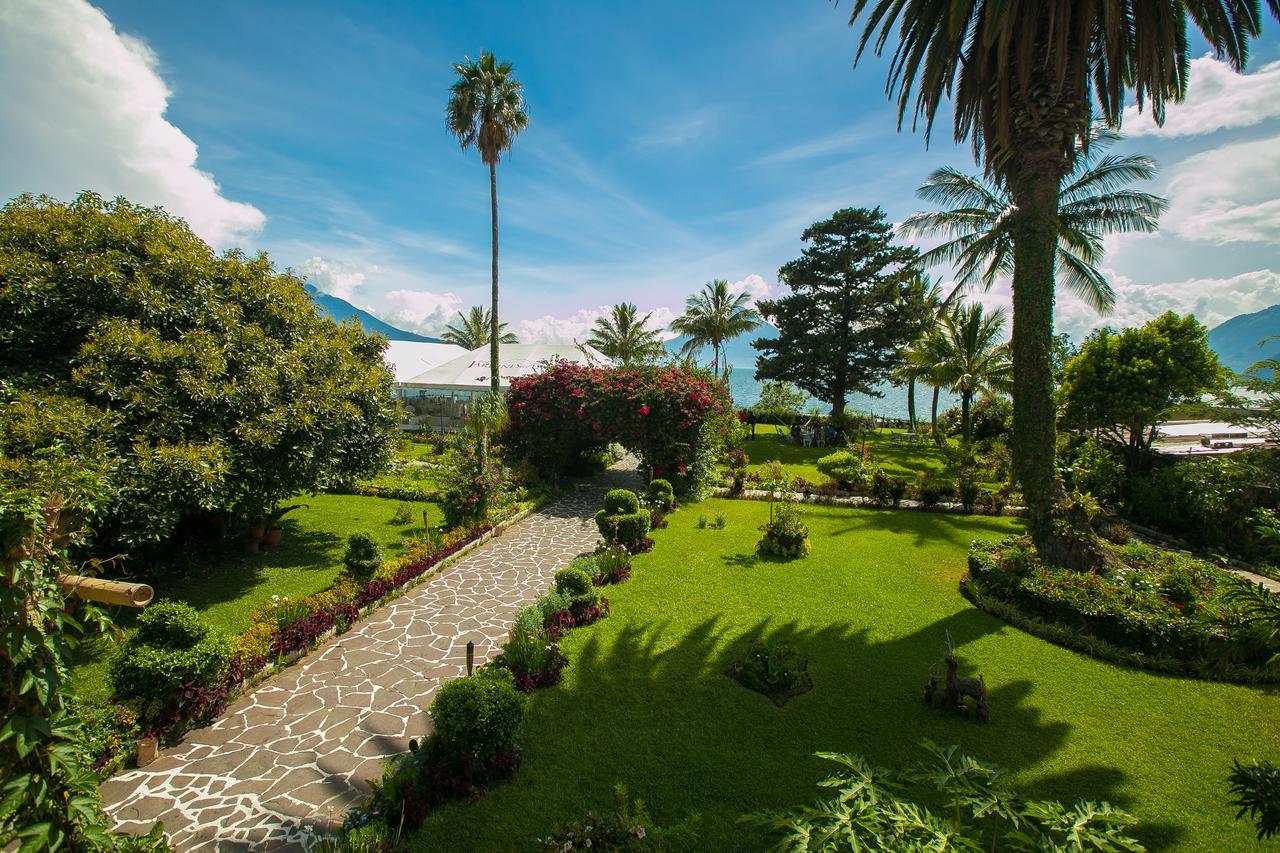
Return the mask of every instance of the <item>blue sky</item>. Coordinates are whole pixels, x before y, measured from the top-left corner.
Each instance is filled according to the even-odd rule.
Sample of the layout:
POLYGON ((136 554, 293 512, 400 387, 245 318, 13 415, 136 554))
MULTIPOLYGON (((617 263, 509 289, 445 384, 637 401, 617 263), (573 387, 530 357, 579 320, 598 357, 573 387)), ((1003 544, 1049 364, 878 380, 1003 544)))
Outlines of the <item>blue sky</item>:
MULTIPOLYGON (((525 87, 532 123, 500 168, 503 314, 525 338, 565 339, 580 335, 602 306, 629 299, 664 320, 705 280, 723 277, 758 295, 776 291, 776 269, 799 252, 802 228, 842 206, 882 206, 895 222, 920 209, 913 191, 933 167, 973 168, 969 149, 951 144, 947 115, 928 150, 921 135, 895 133, 895 112, 884 96, 884 64, 871 60, 851 70, 856 35, 846 26, 848 6, 822 2, 597 4, 236 2, 160 4, 127 0, 12 0, 0 10, 0 71, 11 83, 0 95, 0 122, 13 129, 0 143, 0 198, 31 190, 67 198, 81 188, 167 206, 217 246, 266 250, 322 287, 405 327, 433 333, 460 307, 488 300, 488 185, 477 154, 461 151, 442 125, 452 62, 487 48, 512 61, 525 87)), ((1152 188, 1170 195, 1172 207, 1161 236, 1112 240, 1107 264, 1122 300, 1112 322, 1139 322, 1167 308, 1196 311, 1208 324, 1280 301, 1280 30, 1271 19, 1244 78, 1209 60, 1197 60, 1186 108, 1172 107, 1165 132, 1134 116, 1125 148, 1154 154, 1164 169, 1152 188)), ((1065 297, 1059 315, 1062 327, 1081 335, 1099 320, 1065 297)), ((1006 291, 985 298, 1007 304, 1006 291)))

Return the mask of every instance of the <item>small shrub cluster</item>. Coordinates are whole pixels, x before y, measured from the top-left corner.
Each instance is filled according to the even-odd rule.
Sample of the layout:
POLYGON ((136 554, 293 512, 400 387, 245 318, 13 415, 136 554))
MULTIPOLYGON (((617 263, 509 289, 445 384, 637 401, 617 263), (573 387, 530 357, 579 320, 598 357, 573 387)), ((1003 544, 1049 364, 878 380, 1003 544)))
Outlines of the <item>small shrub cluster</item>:
POLYGON ((718 511, 712 518, 704 514, 700 514, 696 523, 697 529, 708 529, 706 528, 721 530, 727 526, 728 519, 727 514, 718 511))
POLYGON ((618 784, 614 789, 615 805, 611 812, 599 816, 590 811, 585 819, 571 821, 561 826, 551 835, 537 840, 541 849, 563 853, 580 850, 601 851, 608 853, 628 853, 638 851, 678 849, 686 849, 682 843, 686 841, 686 825, 669 830, 655 826, 647 812, 644 802, 638 799, 633 802, 626 787, 618 784))
POLYGON ((1023 626, 1056 626, 1059 630, 1037 630, 1051 640, 1114 658, 1121 653, 1127 662, 1155 669, 1230 680, 1259 681, 1280 680, 1277 655, 1280 650, 1280 605, 1250 597, 1250 585, 1209 564, 1146 545, 1113 546, 1113 553, 1121 568, 1109 573, 1075 572, 1042 563, 1028 537, 1010 537, 995 543, 975 543, 970 551, 966 591, 974 601, 990 611, 992 599, 1009 605, 996 614, 1008 619, 1009 606, 1023 626))
POLYGON ((185 688, 210 688, 226 674, 231 658, 230 645, 225 639, 213 632, 194 608, 182 602, 161 602, 147 608, 139 618, 137 631, 110 661, 109 673, 114 696, 123 701, 137 703, 140 718, 151 723, 163 712, 174 696, 185 688))
POLYGON ((745 657, 730 668, 729 675, 745 687, 763 694, 780 707, 789 699, 812 689, 812 681, 808 673, 808 662, 793 645, 783 642, 768 642, 755 639, 745 657))
POLYGON ((98 772, 101 777, 106 778, 120 769, 133 758, 137 740, 141 733, 136 712, 125 704, 96 704, 73 699, 68 702, 68 714, 82 724, 77 744, 77 751, 81 764, 98 772))
POLYGON ((361 581, 368 581, 381 566, 384 558, 381 550, 371 535, 366 532, 360 532, 349 535, 347 548, 343 560, 346 571, 354 578, 361 581))
POLYGON ((602 508, 594 517, 601 535, 607 542, 620 544, 632 553, 640 553, 652 546, 648 536, 652 521, 650 511, 640 506, 639 497, 632 491, 625 489, 614 489, 606 494, 602 508))
POLYGON ((846 489, 864 486, 870 475, 868 463, 861 452, 842 450, 827 455, 817 461, 816 466, 819 471, 846 489))
POLYGON ((351 811, 344 825, 346 831, 387 838, 391 827, 408 830, 419 825, 429 812, 447 800, 474 797, 486 788, 509 776, 520 764, 516 736, 523 717, 523 698, 506 670, 485 667, 469 677, 456 679, 443 684, 429 708, 434 731, 423 743, 411 742, 410 751, 386 763, 380 780, 372 782, 373 792, 369 805, 351 811))
POLYGON ((631 554, 620 545, 601 542, 593 555, 575 560, 573 566, 582 569, 591 575, 594 585, 601 586, 620 583, 628 579, 631 573, 631 554))
POLYGON ((906 479, 899 476, 891 476, 878 469, 872 474, 870 489, 870 495, 873 501, 879 505, 897 507, 907 492, 908 486, 906 479))
POLYGON ((797 558, 808 554, 811 549, 808 537, 809 531, 797 506, 792 500, 782 500, 772 507, 770 520, 760 527, 763 534, 757 545, 757 550, 762 553, 784 558, 797 558))
POLYGON ((542 611, 536 605, 525 608, 518 613, 502 652, 491 661, 491 666, 509 671, 518 690, 527 694, 534 689, 558 683, 563 669, 568 663, 555 641, 546 630, 542 611))

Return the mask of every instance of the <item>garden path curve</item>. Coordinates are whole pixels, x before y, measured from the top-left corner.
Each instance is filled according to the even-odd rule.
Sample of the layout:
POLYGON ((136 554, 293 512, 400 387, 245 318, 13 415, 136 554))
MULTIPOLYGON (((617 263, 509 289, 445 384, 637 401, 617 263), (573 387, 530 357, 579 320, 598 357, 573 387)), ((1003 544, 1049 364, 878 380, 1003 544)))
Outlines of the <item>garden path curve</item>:
POLYGON ((409 739, 429 732, 428 705, 441 683, 465 673, 465 645, 473 639, 477 665, 492 656, 504 640, 515 612, 550 587, 554 573, 595 544, 598 535, 592 518, 607 488, 640 486, 631 461, 608 471, 518 523, 333 640, 238 699, 215 724, 196 730, 145 768, 122 773, 101 786, 105 808, 120 830, 142 832, 161 819, 175 850, 295 849, 309 846, 316 829, 341 820, 348 808, 370 791, 365 780, 380 776, 383 759, 407 751, 409 739))

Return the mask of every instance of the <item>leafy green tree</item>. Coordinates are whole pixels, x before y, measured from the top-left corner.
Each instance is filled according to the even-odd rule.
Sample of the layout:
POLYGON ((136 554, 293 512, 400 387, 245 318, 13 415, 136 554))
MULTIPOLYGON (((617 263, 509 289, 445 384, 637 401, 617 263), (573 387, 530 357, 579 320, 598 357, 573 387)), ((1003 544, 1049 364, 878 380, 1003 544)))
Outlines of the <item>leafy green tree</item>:
POLYGON ((608 316, 597 318, 587 343, 605 355, 624 365, 652 362, 666 352, 660 337, 660 330, 648 327, 653 313, 639 317, 637 307, 630 303, 620 303, 612 307, 608 316))
MULTIPOLYGON (((947 312, 939 325, 926 336, 922 346, 908 351, 908 359, 928 375, 930 382, 936 387, 945 386, 961 396, 962 433, 965 443, 972 438, 971 407, 975 393, 989 398, 1009 390, 1011 368, 1008 358, 1008 349, 1004 341, 1005 313, 1001 308, 988 314, 978 302, 965 306, 958 306, 947 312)), ((936 431, 936 407, 934 427, 936 431)))
MULTIPOLYGON (((474 350, 489 344, 493 328, 492 313, 481 306, 472 306, 466 314, 459 312, 457 321, 446 326, 445 331, 441 337, 445 342, 455 344, 469 350, 474 350)), ((504 332, 508 324, 498 323, 499 341, 503 344, 514 344, 519 342, 514 333, 504 332)))
POLYGON ((476 147, 489 171, 491 204, 491 309, 489 342, 491 349, 490 390, 496 394, 499 389, 499 346, 502 336, 499 320, 498 302, 499 290, 498 265, 498 213, 496 167, 503 152, 510 150, 516 136, 527 127, 528 121, 521 83, 515 79, 511 62, 499 62, 491 52, 483 51, 478 59, 453 64, 458 79, 452 84, 446 111, 446 127, 459 141, 463 149, 476 147))
MULTIPOLYGON (((1252 422, 1266 429, 1274 442, 1280 442, 1280 358, 1271 358, 1254 363, 1243 376, 1237 378, 1236 384, 1254 393, 1254 399, 1247 402, 1247 410, 1251 413, 1248 418, 1252 422)), ((1278 337, 1268 337, 1258 343, 1261 345, 1278 337)))
MULTIPOLYGON (((671 323, 672 330, 688 338, 682 349, 684 355, 693 355, 709 344, 713 351, 712 373, 721 376, 721 348, 726 341, 755 330, 761 325, 760 313, 749 306, 749 295, 745 293, 730 294, 727 280, 717 279, 708 283, 699 291, 686 300, 685 312, 671 323)), ((729 367, 726 363, 723 375, 727 377, 729 367)))
MULTIPOLYGON (((1168 201, 1152 194, 1123 188, 1136 180, 1151 180, 1157 172, 1155 161, 1145 155, 1105 155, 1106 150, 1121 138, 1117 133, 1095 128, 1090 145, 1077 159, 1071 173, 1065 177, 1060 194, 1055 272, 1061 283, 1101 314, 1109 313, 1114 304, 1114 292, 1097 266, 1104 254, 1103 237, 1109 234, 1155 231, 1168 201)), ((995 182, 948 167, 935 170, 917 192, 920 197, 941 207, 940 211, 919 213, 907 219, 899 230, 914 237, 947 237, 945 242, 920 256, 923 266, 952 265, 956 268, 956 286, 944 301, 948 302, 979 286, 987 291, 1000 279, 1014 275, 1013 223, 1016 206, 1007 189, 995 182)))
POLYGON ((920 331, 920 314, 910 298, 917 250, 893 244, 893 229, 880 209, 846 208, 806 229, 802 238, 807 244, 801 256, 780 268, 779 278, 792 292, 778 299, 759 302, 759 312, 779 329, 779 338, 756 340, 752 345, 762 353, 757 362, 756 378, 790 381, 814 397, 829 404, 833 418, 842 418, 848 393, 881 394, 875 388, 902 363, 901 348, 920 331))
POLYGON ((784 423, 792 422, 801 414, 806 400, 806 395, 789 382, 781 381, 765 381, 762 386, 759 399, 752 407, 757 416, 784 423))
POLYGON ((1078 354, 1065 365, 1062 392, 1064 422, 1076 428, 1093 430, 1123 449, 1128 469, 1138 469, 1149 451, 1159 424, 1173 407, 1183 402, 1198 400, 1204 393, 1224 390, 1226 374, 1208 343, 1208 331, 1191 315, 1181 317, 1169 311, 1141 327, 1115 331, 1105 328, 1089 336, 1078 354))
MULTIPOLYGON (((1037 3, 998 3, 987 0, 853 0, 850 26, 866 15, 857 57, 870 45, 878 55, 893 41, 888 91, 897 102, 900 120, 923 121, 927 137, 941 105, 950 104, 954 112, 954 138, 970 140, 988 175, 1006 189, 1015 206, 1010 224, 1013 258, 1014 464, 1026 499, 1033 538, 1053 559, 1059 550, 1054 521, 1063 492, 1056 465, 1056 417, 1051 370, 1055 266, 1058 256, 1062 186, 1089 144, 1095 115, 1117 129, 1131 88, 1137 103, 1162 121, 1166 103, 1185 97, 1192 41, 1187 35, 1189 18, 1215 52, 1240 71, 1245 66, 1250 40, 1262 32, 1258 0, 1199 0, 1149 4, 1128 0, 1043 0, 1037 3)), ((1280 0, 1266 0, 1272 14, 1280 19, 1280 0)))
POLYGON ((49 198, 18 197, 0 211, 0 456, 20 459, 58 452, 106 470, 110 494, 94 523, 100 547, 136 551, 145 543, 164 543, 178 533, 210 518, 260 520, 278 502, 300 491, 376 474, 388 464, 398 422, 381 337, 320 317, 298 278, 277 272, 264 254, 250 259, 235 251, 218 257, 180 221, 161 210, 84 194, 68 205, 49 198))

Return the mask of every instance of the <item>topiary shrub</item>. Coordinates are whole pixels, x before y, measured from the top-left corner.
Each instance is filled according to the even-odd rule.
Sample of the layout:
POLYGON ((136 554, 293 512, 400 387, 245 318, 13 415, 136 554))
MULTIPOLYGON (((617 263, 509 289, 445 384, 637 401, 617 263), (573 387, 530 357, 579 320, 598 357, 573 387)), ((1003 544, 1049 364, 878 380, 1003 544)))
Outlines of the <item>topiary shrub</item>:
POLYGON ((664 510, 668 511, 673 508, 675 499, 672 483, 665 479, 658 478, 650 481, 646 491, 646 496, 649 502, 659 506, 664 510))
POLYGON ((354 577, 361 580, 369 580, 381 565, 383 558, 381 550, 371 535, 365 532, 360 532, 351 535, 348 540, 348 545, 343 560, 347 571, 354 577))
POLYGON ((231 657, 230 643, 211 630, 200 614, 188 605, 177 602, 162 602, 145 611, 139 618, 139 629, 110 661, 109 674, 114 696, 121 700, 141 700, 152 707, 143 707, 143 717, 150 720, 185 685, 210 688, 226 673, 231 657))
POLYGON ((605 496, 603 503, 603 510, 612 515, 631 514, 636 513, 640 507, 638 495, 630 490, 624 489, 615 489, 609 491, 605 496))
POLYGON ((595 594, 591 576, 581 568, 571 566, 557 571, 554 577, 555 590, 560 594, 572 597, 589 594, 595 594))
POLYGON ((849 451, 836 451, 818 460, 816 466, 819 471, 838 483, 850 487, 857 487, 863 485, 867 478, 866 465, 861 454, 849 451))
POLYGON ((601 535, 606 542, 620 544, 633 554, 643 550, 652 524, 652 518, 649 510, 640 507, 637 495, 629 490, 617 489, 606 493, 603 508, 594 516, 601 535))
POLYGON ((728 674, 745 687, 763 694, 781 708, 788 699, 812 689, 812 681, 808 673, 808 660, 802 656, 793 645, 783 642, 765 642, 756 639, 743 659, 732 666, 728 674))
POLYGON ((516 690, 510 673, 500 669, 482 669, 472 676, 446 682, 440 689, 430 707, 436 745, 445 755, 460 756, 465 754, 484 767, 492 766, 502 756, 515 752, 517 731, 522 720, 524 703, 522 695, 516 690))
POLYGON ((131 641, 139 644, 178 648, 190 648, 210 636, 211 628, 204 621, 199 612, 188 603, 173 601, 162 601, 146 608, 137 620, 137 630, 131 641))

